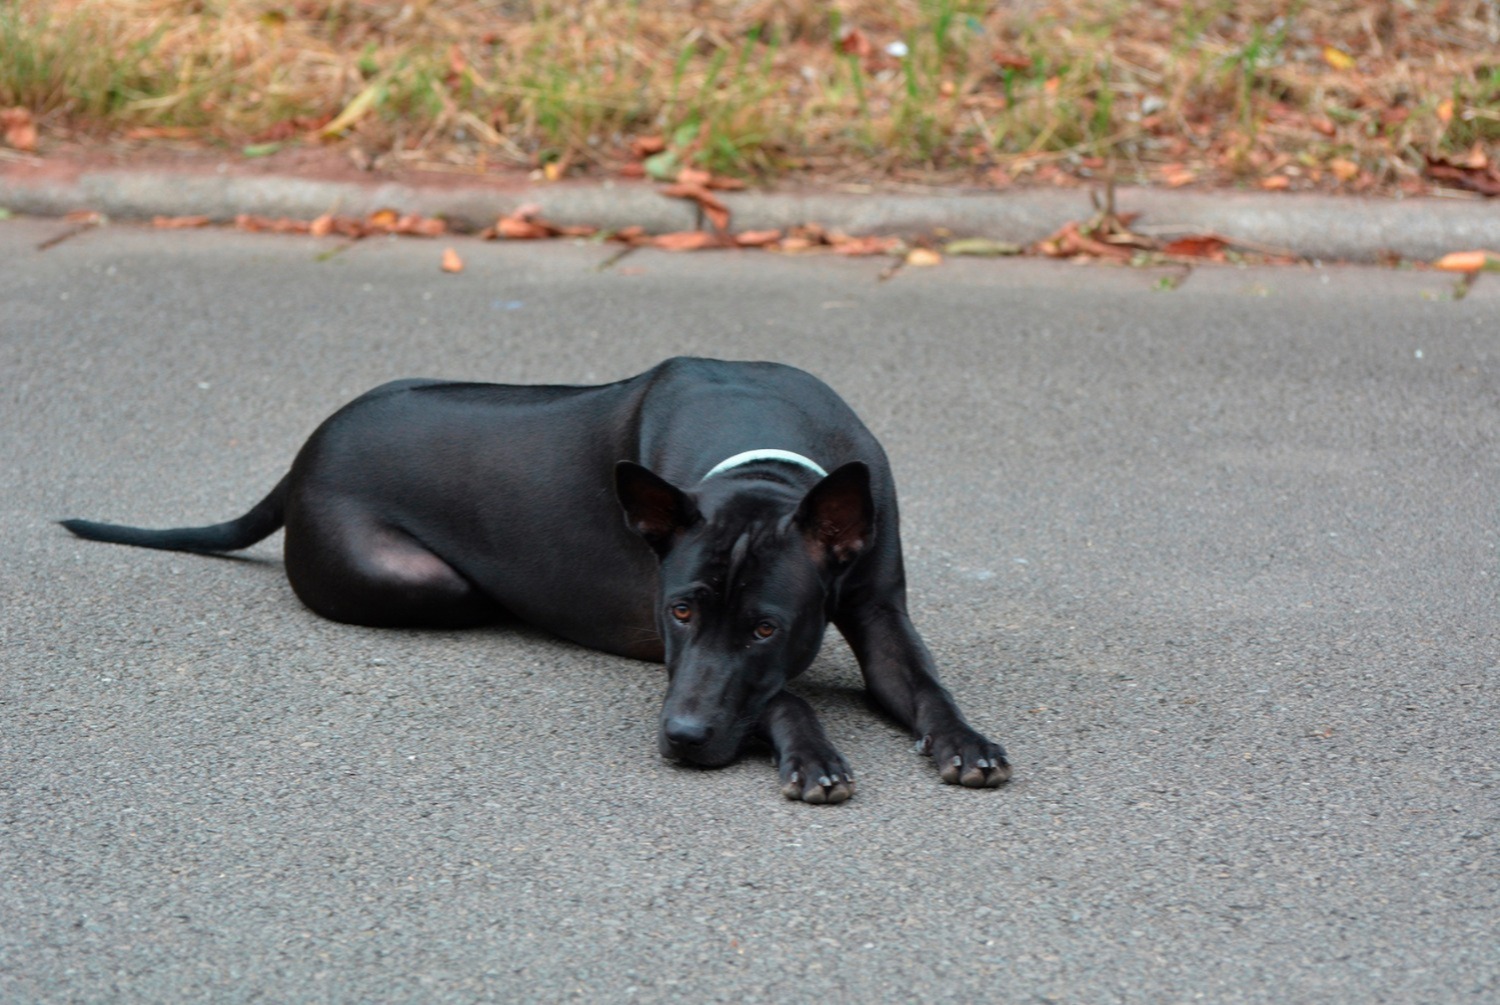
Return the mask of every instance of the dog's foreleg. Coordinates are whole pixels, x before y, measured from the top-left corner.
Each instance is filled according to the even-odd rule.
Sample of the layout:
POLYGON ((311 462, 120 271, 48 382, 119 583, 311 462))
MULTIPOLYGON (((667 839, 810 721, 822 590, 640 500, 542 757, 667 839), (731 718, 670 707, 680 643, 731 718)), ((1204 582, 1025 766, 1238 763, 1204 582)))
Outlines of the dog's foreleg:
POLYGON ((968 725, 949 692, 940 684, 932 656, 916 631, 904 609, 886 602, 850 603, 835 621, 856 655, 868 688, 876 702, 917 737, 919 752, 933 756, 943 781, 972 788, 997 787, 1010 778, 1010 768, 1004 749, 968 725))
POLYGON ((790 799, 814 803, 841 803, 853 794, 855 783, 847 762, 834 747, 812 709, 805 700, 782 689, 770 700, 761 716, 758 730, 775 750, 783 794, 790 799))

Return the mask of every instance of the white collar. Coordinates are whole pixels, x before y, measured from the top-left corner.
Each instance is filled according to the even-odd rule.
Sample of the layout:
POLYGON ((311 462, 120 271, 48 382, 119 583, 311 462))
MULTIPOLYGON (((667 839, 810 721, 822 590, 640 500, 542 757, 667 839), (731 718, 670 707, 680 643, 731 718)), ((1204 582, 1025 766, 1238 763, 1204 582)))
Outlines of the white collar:
POLYGON ((759 461, 772 460, 793 464, 815 472, 820 477, 826 477, 827 473, 820 465, 806 457, 793 452, 779 449, 756 449, 733 455, 713 467, 702 479, 706 480, 733 468, 759 461))

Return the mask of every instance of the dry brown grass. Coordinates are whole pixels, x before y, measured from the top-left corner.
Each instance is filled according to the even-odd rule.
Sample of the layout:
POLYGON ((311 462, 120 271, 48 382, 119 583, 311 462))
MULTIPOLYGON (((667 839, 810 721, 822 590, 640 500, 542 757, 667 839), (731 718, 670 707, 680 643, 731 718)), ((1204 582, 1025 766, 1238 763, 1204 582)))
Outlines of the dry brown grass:
POLYGON ((214 144, 255 155, 281 143, 342 143, 368 164, 543 170, 549 177, 645 169, 662 177, 684 164, 757 178, 1007 182, 1098 174, 1172 185, 1203 181, 1360 190, 1421 187, 1429 157, 1489 166, 1500 149, 1500 6, 1492 0, 1379 2, 1180 0, 1015 0, 1009 3, 758 0, 647 3, 408 0, 23 0, 0 8, 0 107, 24 106, 40 124, 43 151, 50 138, 122 138, 214 144))

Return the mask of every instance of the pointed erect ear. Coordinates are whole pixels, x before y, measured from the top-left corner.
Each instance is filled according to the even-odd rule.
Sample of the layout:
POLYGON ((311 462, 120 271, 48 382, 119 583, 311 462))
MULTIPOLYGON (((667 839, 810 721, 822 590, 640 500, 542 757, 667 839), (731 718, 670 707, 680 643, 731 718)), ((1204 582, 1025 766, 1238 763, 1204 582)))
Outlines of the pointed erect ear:
POLYGON ((689 496, 645 467, 629 461, 619 461, 615 469, 616 492, 625 514, 627 526, 646 540, 659 555, 666 555, 680 532, 701 520, 700 512, 689 496))
POLYGON ((851 561, 870 545, 874 534, 874 506, 870 488, 869 468, 863 463, 855 461, 841 466, 815 485, 800 504, 796 519, 806 538, 815 560, 821 563, 840 565, 851 561))

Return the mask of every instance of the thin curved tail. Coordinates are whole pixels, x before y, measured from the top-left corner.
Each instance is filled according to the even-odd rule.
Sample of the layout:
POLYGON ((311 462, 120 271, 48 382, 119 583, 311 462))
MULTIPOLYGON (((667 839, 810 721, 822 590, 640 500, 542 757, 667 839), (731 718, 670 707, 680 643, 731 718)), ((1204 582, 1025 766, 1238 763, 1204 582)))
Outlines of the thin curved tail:
POLYGON ((246 514, 234 520, 207 526, 157 530, 74 519, 60 521, 61 525, 77 536, 86 539, 165 550, 212 553, 233 551, 247 547, 267 537, 283 525, 288 478, 284 476, 274 489, 246 514))

